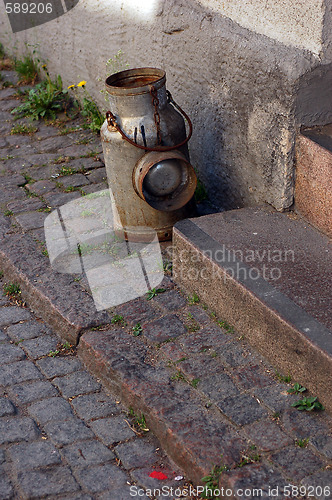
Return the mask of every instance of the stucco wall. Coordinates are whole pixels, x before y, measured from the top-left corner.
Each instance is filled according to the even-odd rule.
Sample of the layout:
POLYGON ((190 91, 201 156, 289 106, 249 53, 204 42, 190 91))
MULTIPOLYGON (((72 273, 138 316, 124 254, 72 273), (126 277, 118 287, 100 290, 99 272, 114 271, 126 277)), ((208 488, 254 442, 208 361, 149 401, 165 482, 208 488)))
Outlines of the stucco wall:
POLYGON ((296 10, 291 0, 283 0, 279 2, 230 0, 222 2, 215 0, 81 0, 75 8, 54 21, 16 34, 12 33, 1 2, 1 40, 6 47, 24 51, 24 42, 39 44, 40 55, 45 59, 52 74, 61 74, 66 85, 87 79, 87 88, 103 107, 106 103, 100 92, 105 74, 105 61, 121 50, 130 67, 149 66, 161 67, 167 71, 167 86, 181 106, 188 112, 193 121, 194 133, 189 145, 192 162, 199 170, 201 178, 206 185, 212 202, 218 206, 232 207, 267 202, 280 209, 290 206, 293 200, 293 172, 294 140, 296 127, 301 124, 327 123, 332 120, 332 105, 328 89, 332 60, 324 52, 330 38, 325 26, 329 19, 323 0, 298 1, 296 10), (233 16, 234 21, 224 15, 233 16), (263 10, 258 4, 264 4, 263 10))
POLYGON ((201 4, 210 8, 230 18, 242 26, 258 33, 269 37, 288 45, 309 50, 318 55, 323 49, 323 34, 324 16, 326 7, 324 0, 234 0, 230 1, 210 0, 199 0, 201 4))

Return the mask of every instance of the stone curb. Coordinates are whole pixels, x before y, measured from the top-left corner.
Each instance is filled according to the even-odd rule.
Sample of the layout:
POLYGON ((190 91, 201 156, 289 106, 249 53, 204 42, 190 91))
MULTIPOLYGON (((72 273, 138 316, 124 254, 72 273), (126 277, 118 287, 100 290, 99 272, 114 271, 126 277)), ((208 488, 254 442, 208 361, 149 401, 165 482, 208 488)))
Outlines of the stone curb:
POLYGON ((65 274, 57 273, 51 269, 47 258, 39 255, 35 244, 28 234, 11 234, 0 242, 0 267, 9 280, 20 285, 23 297, 27 297, 31 308, 39 315, 66 340, 76 345, 80 335, 84 330, 110 322, 111 316, 105 311, 97 312, 92 297, 83 290, 77 283, 73 282, 73 278, 65 274))
MULTIPOLYGON (((326 376, 332 369, 331 331, 269 283, 262 278, 255 280, 241 280, 232 277, 228 272, 238 264, 233 261, 218 262, 214 257, 221 247, 220 243, 207 234, 191 220, 186 220, 177 224, 174 230, 174 276, 179 285, 191 292, 197 292, 204 302, 221 317, 226 317, 238 331, 245 331, 249 342, 255 348, 280 370, 290 374, 317 395, 328 409, 332 410, 331 387, 330 381, 326 376), (200 276, 204 272, 205 279, 190 278, 194 275, 200 276), (184 254, 188 257, 184 260, 180 256, 184 254), (214 294, 209 293, 213 288, 214 294)), ((241 263, 242 269, 245 264, 241 263)))

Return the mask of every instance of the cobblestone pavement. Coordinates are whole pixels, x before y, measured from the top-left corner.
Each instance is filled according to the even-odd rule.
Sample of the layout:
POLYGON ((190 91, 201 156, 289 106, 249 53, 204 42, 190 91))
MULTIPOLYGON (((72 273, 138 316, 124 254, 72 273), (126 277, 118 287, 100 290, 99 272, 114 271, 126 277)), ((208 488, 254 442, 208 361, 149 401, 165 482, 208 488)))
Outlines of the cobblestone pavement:
MULTIPOLYGON (((289 483, 311 487, 316 498, 330 498, 326 490, 320 496, 317 487, 332 486, 332 455, 331 419, 326 412, 300 412, 290 406, 297 396, 287 394, 290 385, 278 379, 272 367, 246 344, 244 332, 235 332, 225 323, 219 323, 212 313, 204 309, 195 296, 188 298, 167 276, 164 282, 165 292, 148 301, 144 297, 122 305, 115 310, 96 314, 86 280, 82 275, 54 275, 46 251, 43 223, 50 211, 74 199, 106 188, 106 176, 99 137, 82 128, 82 118, 67 121, 65 116, 55 123, 35 122, 36 131, 31 135, 13 134, 13 126, 28 120, 14 120, 10 110, 18 105, 17 89, 13 86, 0 89, 0 231, 8 253, 16 246, 11 263, 26 271, 25 278, 39 293, 34 298, 35 310, 42 293, 49 299, 57 315, 67 315, 65 326, 82 318, 83 333, 78 349, 85 364, 107 384, 107 374, 112 373, 115 391, 121 403, 108 394, 103 384, 89 373, 75 355, 47 356, 59 349, 60 337, 27 308, 14 305, 5 297, 0 301, 0 412, 0 498, 120 499, 130 500, 129 488, 132 482, 147 488, 160 486, 157 479, 148 478, 152 470, 163 470, 174 486, 184 484, 173 480, 176 475, 183 475, 170 461, 151 432, 138 436, 139 428, 120 405, 132 401, 134 408, 142 403, 168 454, 195 474, 197 483, 202 478, 196 474, 222 461, 231 469, 221 477, 232 489, 280 487, 289 483), (127 326, 112 321, 114 313, 123 318, 127 326), (136 338, 132 329, 138 322, 143 331, 136 338)), ((3 80, 17 84, 17 76, 12 71, 2 71, 3 80)), ((31 307, 33 297, 23 297, 31 307)), ((308 488, 303 496, 312 497, 308 488)), ((67 332, 62 328, 62 342, 67 332)), ((287 497, 280 490, 279 498, 287 497)))
POLYGON ((0 499, 22 498, 26 499, 39 498, 126 500, 130 499, 130 485, 137 485, 143 498, 148 498, 139 482, 140 476, 145 483, 150 483, 149 473, 155 470, 164 472, 171 479, 180 474, 179 470, 172 465, 163 452, 157 439, 149 432, 143 432, 118 401, 105 391, 101 383, 88 372, 74 353, 61 357, 54 355, 62 341, 49 328, 28 309, 14 305, 5 297, 0 300, 0 499))

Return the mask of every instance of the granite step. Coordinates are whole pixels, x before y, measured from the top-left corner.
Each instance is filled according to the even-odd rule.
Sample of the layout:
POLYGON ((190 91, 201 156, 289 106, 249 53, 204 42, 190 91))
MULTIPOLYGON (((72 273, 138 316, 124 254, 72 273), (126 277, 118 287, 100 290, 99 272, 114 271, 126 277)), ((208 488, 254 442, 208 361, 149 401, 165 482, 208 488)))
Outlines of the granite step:
POLYGON ((332 237, 332 137, 332 124, 320 127, 316 127, 304 129, 297 137, 296 146, 296 171, 295 194, 295 209, 304 216, 315 226, 329 236, 332 237))
POLYGON ((292 212, 279 213, 265 207, 236 210, 178 222, 174 230, 173 247, 174 258, 173 269, 176 282, 191 293, 195 292, 220 318, 225 318, 237 330, 244 333, 246 339, 278 369, 288 374, 307 387, 322 400, 327 408, 332 409, 331 385, 332 361, 332 323, 331 294, 332 290, 331 241, 300 216, 292 212))

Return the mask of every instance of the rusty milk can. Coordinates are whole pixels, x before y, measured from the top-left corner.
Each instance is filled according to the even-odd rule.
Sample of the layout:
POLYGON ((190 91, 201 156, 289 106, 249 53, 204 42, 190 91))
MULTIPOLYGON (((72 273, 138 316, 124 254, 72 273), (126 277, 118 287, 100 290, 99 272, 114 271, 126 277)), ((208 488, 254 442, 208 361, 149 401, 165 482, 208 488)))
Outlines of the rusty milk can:
POLYGON ((166 76, 164 70, 153 68, 140 68, 123 71, 112 75, 106 79, 106 87, 109 97, 111 110, 106 114, 107 118, 101 129, 101 136, 109 185, 113 204, 114 228, 124 233, 126 238, 132 241, 148 241, 151 237, 151 228, 156 231, 160 241, 171 239, 173 225, 178 221, 193 214, 194 206, 193 197, 197 181, 194 170, 189 161, 187 142, 190 138, 192 129, 190 119, 173 100, 171 95, 165 88, 166 76), (183 115, 189 124, 189 131, 187 136, 183 115))

